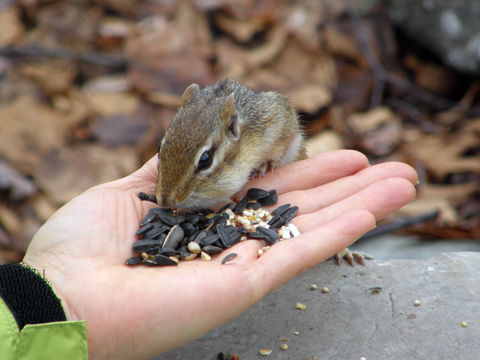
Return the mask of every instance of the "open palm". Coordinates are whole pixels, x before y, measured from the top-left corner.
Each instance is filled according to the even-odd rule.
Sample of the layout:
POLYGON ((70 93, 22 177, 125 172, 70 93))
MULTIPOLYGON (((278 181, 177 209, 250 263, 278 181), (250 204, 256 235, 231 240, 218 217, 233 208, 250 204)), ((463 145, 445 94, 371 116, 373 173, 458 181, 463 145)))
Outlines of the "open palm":
POLYGON ((45 270, 45 275, 62 301, 68 320, 86 319, 90 359, 146 359, 181 345, 242 313, 268 293, 287 281, 353 243, 360 236, 374 227, 376 221, 414 199, 417 176, 413 169, 402 163, 387 163, 370 167, 367 160, 362 154, 352 151, 337 151, 324 154, 280 168, 262 178, 253 180, 241 191, 240 196, 250 187, 276 189, 279 195, 278 205, 288 203, 299 206, 299 212, 293 221, 302 233, 300 237, 277 243, 261 257, 257 258, 257 250, 266 244, 262 241, 250 240, 238 244, 207 262, 198 259, 182 262, 176 267, 127 266, 124 261, 132 256, 131 245, 135 240, 140 221, 154 204, 140 201, 136 194, 140 191, 153 195, 157 173, 157 159, 153 158, 134 174, 120 180, 94 187, 71 201, 55 213, 35 235, 24 259, 26 264, 41 271, 45 270), (241 259, 230 265, 221 265, 221 259, 231 251, 241 255, 241 259))

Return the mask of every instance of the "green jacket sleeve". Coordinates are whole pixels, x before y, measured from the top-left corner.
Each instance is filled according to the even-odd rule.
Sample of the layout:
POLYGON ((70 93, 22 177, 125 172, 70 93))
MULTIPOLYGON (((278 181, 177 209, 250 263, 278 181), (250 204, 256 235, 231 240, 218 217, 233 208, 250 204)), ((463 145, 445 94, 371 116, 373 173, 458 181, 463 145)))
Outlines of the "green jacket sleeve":
POLYGON ((88 358, 86 325, 84 321, 67 321, 61 301, 56 295, 46 279, 35 270, 20 264, 5 264, 0 266, 0 360, 54 360, 59 359, 84 360, 88 358))
POLYGON ((59 359, 80 360, 84 360, 88 359, 86 326, 85 321, 65 321, 31 325, 27 325, 20 331, 14 318, 3 300, 0 299, 0 347, 3 360, 15 360, 19 359, 26 360, 54 360, 59 359))

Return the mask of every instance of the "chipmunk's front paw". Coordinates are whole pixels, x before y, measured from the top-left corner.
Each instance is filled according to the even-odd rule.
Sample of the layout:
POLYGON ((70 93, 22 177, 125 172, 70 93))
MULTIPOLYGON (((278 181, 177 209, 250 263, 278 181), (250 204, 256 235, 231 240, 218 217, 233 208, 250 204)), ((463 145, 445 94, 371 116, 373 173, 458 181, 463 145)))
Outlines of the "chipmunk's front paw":
POLYGON ((356 262, 362 265, 366 265, 365 264, 364 260, 373 260, 373 258, 367 254, 363 253, 364 252, 351 251, 347 248, 345 248, 345 249, 338 253, 333 256, 333 258, 336 262, 340 266, 343 259, 353 266, 354 264, 354 260, 355 258, 356 262))
POLYGON ((260 166, 260 167, 252 172, 251 176, 252 178, 266 176, 264 175, 268 172, 266 171, 273 171, 273 170, 275 167, 274 163, 272 161, 268 161, 264 163, 260 166))

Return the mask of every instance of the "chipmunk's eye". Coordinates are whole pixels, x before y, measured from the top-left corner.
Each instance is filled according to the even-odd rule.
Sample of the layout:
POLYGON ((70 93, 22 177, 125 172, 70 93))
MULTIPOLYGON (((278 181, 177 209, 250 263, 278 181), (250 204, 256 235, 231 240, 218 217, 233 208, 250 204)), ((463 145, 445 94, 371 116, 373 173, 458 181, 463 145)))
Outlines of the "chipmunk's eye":
POLYGON ((209 150, 203 153, 199 160, 197 168, 197 171, 200 171, 208 169, 212 164, 213 160, 213 153, 212 149, 209 150))

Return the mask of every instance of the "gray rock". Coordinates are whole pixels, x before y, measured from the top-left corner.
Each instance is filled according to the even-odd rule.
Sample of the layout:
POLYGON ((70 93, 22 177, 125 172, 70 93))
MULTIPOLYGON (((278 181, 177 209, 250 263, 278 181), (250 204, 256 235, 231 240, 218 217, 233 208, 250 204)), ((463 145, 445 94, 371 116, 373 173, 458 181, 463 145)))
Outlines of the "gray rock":
POLYGON ((413 38, 438 55, 448 64, 461 71, 467 72, 480 73, 480 1, 474 0, 390 0, 389 4, 391 17, 413 38))
POLYGON ((480 253, 446 253, 424 260, 406 260, 368 261, 366 266, 337 266, 331 261, 324 262, 304 273, 265 297, 243 314, 184 346, 153 358, 157 360, 189 359, 214 360, 219 352, 237 354, 241 360, 260 358, 258 351, 262 349, 272 349, 271 359, 296 359, 301 360, 313 355, 321 359, 358 359, 363 356, 367 359, 477 359, 480 351, 480 283, 479 279, 480 253), (280 350, 281 339, 287 337, 288 350, 280 350), (367 290, 378 286, 382 290, 375 295, 367 290), (297 302, 307 305, 305 310, 296 309, 297 302), (323 294, 320 289, 326 285, 331 291, 323 294), (317 290, 309 289, 312 282, 318 286, 317 290), (413 306, 416 299, 422 303, 418 306, 413 306), (460 325, 464 321, 468 323, 467 328, 460 325))

